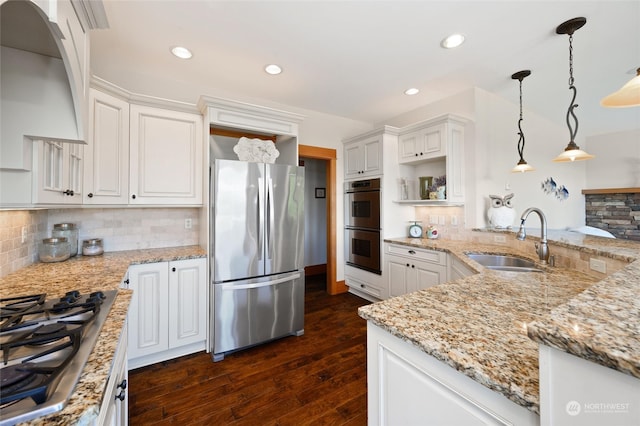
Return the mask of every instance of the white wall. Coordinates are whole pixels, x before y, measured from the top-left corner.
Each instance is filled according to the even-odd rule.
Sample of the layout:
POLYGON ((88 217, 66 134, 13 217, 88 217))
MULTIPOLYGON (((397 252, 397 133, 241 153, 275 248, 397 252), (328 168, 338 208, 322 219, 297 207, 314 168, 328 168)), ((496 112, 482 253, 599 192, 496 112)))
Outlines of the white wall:
POLYGON ((327 243, 326 234, 327 221, 326 210, 326 198, 315 198, 315 188, 325 188, 326 193, 326 162, 322 160, 303 158, 305 171, 305 224, 304 265, 308 266, 326 264, 327 243))
MULTIPOLYGON (((640 129, 629 131, 606 134, 589 137, 587 139, 588 152, 596 156, 596 158, 587 162, 586 169, 586 189, 593 189, 640 187, 640 129)), ((637 123, 640 125, 640 118, 637 123)), ((640 111, 640 107, 635 107, 640 111)))

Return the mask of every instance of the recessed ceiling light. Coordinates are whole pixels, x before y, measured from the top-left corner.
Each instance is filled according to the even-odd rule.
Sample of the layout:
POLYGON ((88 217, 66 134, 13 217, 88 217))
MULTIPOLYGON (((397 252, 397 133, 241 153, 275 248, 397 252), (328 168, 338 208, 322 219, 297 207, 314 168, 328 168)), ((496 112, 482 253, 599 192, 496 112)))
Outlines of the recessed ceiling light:
POLYGON ((464 35, 460 34, 453 34, 449 36, 442 40, 441 45, 444 48, 449 49, 454 48, 459 46, 463 43, 465 39, 464 35))
POLYGON ((282 72, 282 68, 279 66, 275 64, 270 64, 265 67, 265 71, 269 74, 273 75, 277 75, 281 73, 282 72))
POLYGON ((418 93, 419 93, 419 89, 415 88, 410 88, 406 90, 403 92, 407 95, 414 95, 418 93))
POLYGON ((192 52, 188 49, 184 47, 178 46, 176 46, 171 48, 171 53, 177 57, 183 59, 189 59, 193 56, 192 52))

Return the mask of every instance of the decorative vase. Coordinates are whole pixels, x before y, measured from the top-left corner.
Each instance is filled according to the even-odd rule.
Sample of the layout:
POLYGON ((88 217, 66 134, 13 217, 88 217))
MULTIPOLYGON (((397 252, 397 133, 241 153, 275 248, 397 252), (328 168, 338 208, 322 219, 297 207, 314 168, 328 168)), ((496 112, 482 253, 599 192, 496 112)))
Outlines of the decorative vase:
POLYGON ((420 198, 424 200, 429 199, 430 199, 430 196, 429 189, 432 183, 432 179, 434 179, 430 176, 425 176, 427 177, 419 177, 420 191, 420 198))
POLYGON ((436 192, 429 192, 429 199, 432 200, 437 200, 438 198, 438 193, 436 192))
POLYGON ((446 187, 444 186, 439 186, 437 189, 437 199, 439 200, 443 200, 445 199, 445 195, 446 187))

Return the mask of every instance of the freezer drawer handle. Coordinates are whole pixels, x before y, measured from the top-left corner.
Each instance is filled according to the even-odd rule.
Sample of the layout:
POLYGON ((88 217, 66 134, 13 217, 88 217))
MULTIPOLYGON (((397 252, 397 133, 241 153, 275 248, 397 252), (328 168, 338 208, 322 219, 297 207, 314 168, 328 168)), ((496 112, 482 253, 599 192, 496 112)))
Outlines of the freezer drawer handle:
POLYGON ((256 283, 240 285, 226 284, 222 284, 221 287, 222 290, 237 290, 257 288, 270 286, 284 282, 290 281, 296 279, 300 277, 300 273, 287 277, 286 277, 271 281, 256 283))

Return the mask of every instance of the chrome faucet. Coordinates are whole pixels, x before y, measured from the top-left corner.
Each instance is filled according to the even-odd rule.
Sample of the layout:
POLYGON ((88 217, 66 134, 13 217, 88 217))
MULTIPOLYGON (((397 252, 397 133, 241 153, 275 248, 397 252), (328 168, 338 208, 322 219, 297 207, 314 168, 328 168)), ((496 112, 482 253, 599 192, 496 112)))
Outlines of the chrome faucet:
POLYGON ((526 219, 531 212, 537 213, 541 222, 541 231, 540 244, 535 244, 537 253, 542 264, 548 264, 550 254, 549 251, 547 239, 547 224, 545 215, 539 208, 531 207, 524 211, 521 217, 521 224, 518 232, 516 238, 521 241, 525 240, 526 236, 526 232, 524 226, 526 219))

